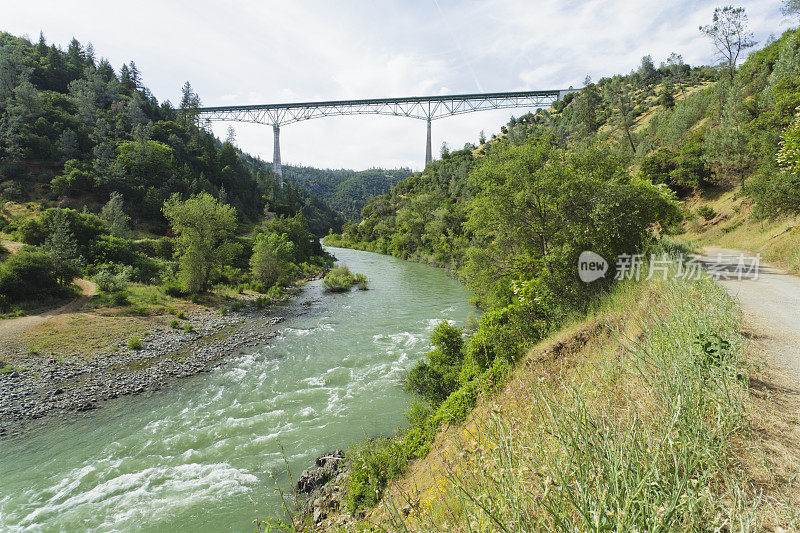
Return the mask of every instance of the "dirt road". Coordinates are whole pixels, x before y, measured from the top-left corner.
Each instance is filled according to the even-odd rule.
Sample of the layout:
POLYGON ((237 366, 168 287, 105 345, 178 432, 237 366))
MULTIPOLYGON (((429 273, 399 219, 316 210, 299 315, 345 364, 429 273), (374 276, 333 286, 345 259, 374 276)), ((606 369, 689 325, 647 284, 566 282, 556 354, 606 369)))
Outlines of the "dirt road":
MULTIPOLYGON (((705 264, 718 263, 724 265, 723 271, 727 273, 729 280, 721 276, 718 281, 740 305, 744 313, 746 327, 754 332, 760 345, 764 348, 771 363, 785 370, 794 377, 796 382, 800 384, 800 278, 768 265, 761 264, 756 280, 744 275, 740 281, 735 272, 739 259, 744 252, 722 248, 706 247, 702 260, 705 264)), ((754 257, 745 253, 745 257, 754 257)))
POLYGON ((750 403, 747 416, 749 430, 746 439, 733 444, 736 465, 749 476, 749 484, 758 493, 762 503, 763 531, 800 531, 800 519, 796 511, 800 506, 800 398, 800 278, 777 268, 761 264, 757 279, 740 279, 734 274, 742 253, 737 250, 707 247, 701 261, 707 264, 722 263, 730 278, 717 280, 739 304, 744 314, 743 332, 750 340, 749 361, 755 365, 749 377, 750 403))
POLYGON ((81 290, 81 295, 63 306, 39 314, 9 319, 0 320, 0 354, 7 353, 12 350, 17 350, 21 348, 20 342, 23 334, 31 328, 46 321, 52 317, 78 311, 88 302, 91 297, 97 294, 97 287, 93 282, 83 279, 76 279, 75 282, 81 290))

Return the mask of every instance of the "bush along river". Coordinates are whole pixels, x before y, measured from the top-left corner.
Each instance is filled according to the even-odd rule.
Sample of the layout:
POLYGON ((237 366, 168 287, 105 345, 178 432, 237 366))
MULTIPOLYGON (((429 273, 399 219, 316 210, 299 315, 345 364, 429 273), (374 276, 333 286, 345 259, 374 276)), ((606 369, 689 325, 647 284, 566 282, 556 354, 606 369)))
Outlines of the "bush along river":
POLYGON ((281 515, 281 500, 274 487, 289 488, 284 456, 295 478, 321 455, 371 435, 388 434, 404 423, 404 413, 411 399, 400 383, 407 370, 424 355, 433 326, 444 319, 463 325, 474 311, 465 288, 438 269, 368 252, 330 248, 339 261, 368 277, 370 290, 335 294, 323 293, 320 280, 309 283, 293 304, 306 311, 288 315, 274 339, 233 356, 212 372, 185 379, 150 396, 126 396, 110 401, 102 408, 59 424, 48 424, 26 434, 0 440, 0 531, 144 530, 253 531, 254 502, 261 518, 281 515))

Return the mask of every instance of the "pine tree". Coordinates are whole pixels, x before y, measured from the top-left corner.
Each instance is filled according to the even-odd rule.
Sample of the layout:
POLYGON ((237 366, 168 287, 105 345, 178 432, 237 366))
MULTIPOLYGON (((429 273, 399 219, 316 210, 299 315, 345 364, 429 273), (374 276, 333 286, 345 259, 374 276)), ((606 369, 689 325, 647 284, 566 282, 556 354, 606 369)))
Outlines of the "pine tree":
POLYGON ((94 70, 95 66, 95 53, 94 48, 91 42, 87 46, 85 52, 86 66, 94 70))
POLYGON ((47 48, 46 40, 44 34, 40 31, 39 41, 37 45, 37 51, 40 57, 44 57, 47 53, 48 46, 47 48))
POLYGON ((130 74, 132 83, 134 89, 139 90, 142 86, 142 82, 140 73, 134 61, 130 61, 130 74))
POLYGON ((112 80, 117 79, 116 73, 115 73, 113 68, 107 59, 101 58, 98 64, 95 76, 101 80, 105 83, 108 83, 112 80))
POLYGON ((574 115, 577 122, 577 129, 582 136, 588 135, 597 131, 599 127, 597 116, 597 108, 601 101, 601 97, 599 93, 596 85, 591 82, 591 78, 588 75, 585 80, 585 85, 573 100, 574 115))
POLYGON ((77 250, 77 245, 66 214, 62 211, 57 211, 52 220, 52 231, 45 241, 41 248, 52 260, 55 266, 55 273, 58 283, 63 286, 69 284, 79 271, 79 258, 77 250))
POLYGON ((85 55, 79 42, 73 37, 69 45, 67 53, 68 60, 71 68, 77 71, 78 75, 80 75, 85 62, 85 55))
POLYGON ((635 107, 633 90, 624 78, 620 76, 615 76, 604 85, 604 92, 603 97, 613 109, 613 116, 617 124, 625 134, 633 153, 637 151, 633 140, 632 133, 634 122, 634 109, 635 107))
POLYGON ((675 104, 672 87, 668 84, 665 83, 663 87, 659 96, 658 103, 666 109, 670 109, 674 108, 675 104))
POLYGON ((131 232, 128 223, 130 219, 125 213, 123 207, 124 207, 122 195, 115 191, 111 193, 110 199, 103 207, 99 216, 107 222, 111 233, 122 238, 130 238, 131 232))
POLYGON ((125 91, 129 92, 133 90, 135 87, 132 79, 130 70, 127 64, 123 64, 120 70, 120 74, 119 76, 120 82, 125 91))
POLYGON ((637 72, 644 86, 648 86, 654 81, 657 74, 651 55, 647 55, 642 58, 640 66, 637 72))
POLYGON ((58 139, 57 145, 62 158, 65 161, 74 157, 78 154, 79 148, 79 141, 77 133, 72 128, 66 128, 61 134, 58 139))
POLYGON ((179 111, 179 120, 182 125, 187 126, 195 124, 197 116, 197 110, 200 105, 200 99, 193 91, 189 81, 186 81, 182 89, 182 96, 179 111))

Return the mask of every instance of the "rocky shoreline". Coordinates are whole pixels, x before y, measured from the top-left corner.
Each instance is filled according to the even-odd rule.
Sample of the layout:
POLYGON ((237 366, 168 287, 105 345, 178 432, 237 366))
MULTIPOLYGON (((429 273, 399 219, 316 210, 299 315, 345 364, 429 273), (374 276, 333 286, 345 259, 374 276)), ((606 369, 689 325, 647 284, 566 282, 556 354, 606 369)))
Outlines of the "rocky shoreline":
POLYGON ((299 522, 304 523, 311 522, 323 531, 333 526, 339 527, 349 523, 351 516, 346 512, 344 499, 346 495, 346 486, 349 479, 349 470, 343 450, 337 450, 331 453, 316 458, 316 468, 305 470, 298 479, 294 487, 299 522))
POLYGON ((187 321, 194 329, 190 332, 165 326, 155 326, 143 340, 142 349, 134 350, 122 345, 113 352, 99 355, 90 359, 77 354, 41 354, 29 357, 26 370, 0 373, 0 437, 21 434, 41 418, 48 422, 58 414, 80 413, 99 408, 104 402, 121 396, 155 391, 178 379, 208 371, 248 348, 263 344, 279 334, 278 324, 287 317, 302 314, 304 305, 287 305, 261 310, 248 305, 242 310, 225 314, 210 310, 187 313, 187 321))

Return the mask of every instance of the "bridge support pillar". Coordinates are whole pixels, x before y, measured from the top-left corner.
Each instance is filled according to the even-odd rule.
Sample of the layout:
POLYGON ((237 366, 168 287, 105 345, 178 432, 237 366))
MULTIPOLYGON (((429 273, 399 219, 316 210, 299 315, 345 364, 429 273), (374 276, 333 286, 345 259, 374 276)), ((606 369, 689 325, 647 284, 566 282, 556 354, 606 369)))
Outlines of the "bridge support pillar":
POLYGON ((278 176, 279 180, 280 187, 283 188, 283 182, 281 162, 280 149, 280 143, 279 139, 280 133, 280 127, 278 124, 274 124, 273 127, 274 138, 273 159, 273 169, 274 173, 278 176))
POLYGON ((427 120, 427 141, 426 145, 425 168, 431 163, 432 159, 431 133, 431 120, 429 117, 427 120))

